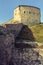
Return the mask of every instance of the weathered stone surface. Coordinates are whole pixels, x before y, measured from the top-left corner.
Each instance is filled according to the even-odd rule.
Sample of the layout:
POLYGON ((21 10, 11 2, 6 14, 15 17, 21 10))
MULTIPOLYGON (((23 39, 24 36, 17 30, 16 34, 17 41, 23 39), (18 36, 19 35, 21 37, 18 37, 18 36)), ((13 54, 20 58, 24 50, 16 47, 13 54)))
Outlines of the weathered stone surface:
MULTIPOLYGON (((34 48, 32 48, 27 45, 26 45, 26 43, 24 42, 24 45, 20 43, 21 44, 21 47, 20 46, 19 47, 17 47, 18 45, 16 44, 16 39, 19 40, 15 37, 15 34, 14 34, 15 32, 14 31, 13 32, 11 32, 12 29, 14 29, 16 31, 17 29, 18 33, 16 33, 17 34, 17 36, 19 35, 20 31, 21 31, 22 25, 20 29, 17 25, 18 29, 15 28, 16 29, 12 28, 12 29, 9 29, 9 27, 8 28, 5 28, 6 30, 5 30, 5 34, 0 34, 0 65, 43 65, 43 57, 41 56, 38 51, 34 50, 34 48), (19 31, 18 30, 19 29, 19 31), (10 32, 9 32, 10 31, 10 32), (23 47, 22 47, 23 46, 23 47)), ((3 30, 4 33, 4 29, 0 29, 3 30)), ((33 44, 35 43, 32 42, 33 44)), ((19 38, 20 41, 20 38, 19 38)), ((34 46, 32 45, 32 46, 34 46)), ((23 40, 22 40, 23 41, 23 40)))
POLYGON ((14 36, 10 34, 11 35, 7 35, 7 39, 6 37, 7 41, 7 42, 6 44, 3 40, 3 43, 0 44, 4 46, 2 47, 0 49, 0 65, 2 63, 4 65, 14 64, 15 65, 40 65, 42 62, 42 65, 43 65, 43 58, 38 54, 40 53, 36 52, 33 48, 19 48, 15 47, 14 42, 13 40, 12 42, 12 38, 10 42, 10 38, 11 38, 14 36), (9 40, 8 41, 8 39, 9 39, 9 40), (5 44, 6 45, 4 45, 4 44, 5 44), (10 45, 9 46, 9 44, 10 44, 10 45), (40 58, 40 59, 39 60, 39 58, 40 58), (42 60, 41 61, 41 59, 42 59, 42 60))
POLYGON ((25 48, 21 49, 15 48, 14 50, 13 59, 12 59, 14 64, 19 65, 37 65, 41 64, 41 61, 37 58, 39 58, 39 53, 35 51, 34 50, 34 49, 29 48, 25 48))
MULTIPOLYGON (((36 7, 24 5, 22 5, 18 6, 16 9, 15 7, 14 14, 14 21, 17 23, 22 23, 26 25, 31 25, 40 23, 40 9, 36 7), (36 15, 35 16, 35 14, 36 14, 36 15)), ((10 21, 10 23, 11 23, 11 22, 10 21)))
POLYGON ((11 58, 12 52, 12 48, 14 41, 14 35, 12 34, 8 34, 5 36, 6 35, 1 35, 0 38, 0 65, 3 64, 4 65, 8 65, 9 62, 11 58))

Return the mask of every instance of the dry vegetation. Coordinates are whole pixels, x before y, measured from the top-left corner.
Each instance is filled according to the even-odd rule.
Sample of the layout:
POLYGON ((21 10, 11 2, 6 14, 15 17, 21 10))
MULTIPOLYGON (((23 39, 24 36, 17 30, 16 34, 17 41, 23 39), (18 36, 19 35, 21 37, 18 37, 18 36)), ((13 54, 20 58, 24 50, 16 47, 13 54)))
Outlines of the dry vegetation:
POLYGON ((36 24, 38 25, 34 25, 29 27, 33 33, 33 35, 35 39, 36 42, 40 42, 43 43, 43 24, 36 24))

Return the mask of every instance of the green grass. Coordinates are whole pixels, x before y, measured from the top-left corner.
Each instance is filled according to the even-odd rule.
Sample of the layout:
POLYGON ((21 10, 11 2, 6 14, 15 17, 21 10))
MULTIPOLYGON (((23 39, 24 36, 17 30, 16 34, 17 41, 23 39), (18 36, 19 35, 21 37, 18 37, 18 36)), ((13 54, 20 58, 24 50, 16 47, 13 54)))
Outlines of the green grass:
POLYGON ((43 24, 36 24, 38 25, 29 26, 29 28, 30 28, 32 32, 36 42, 42 42, 43 44, 43 24))

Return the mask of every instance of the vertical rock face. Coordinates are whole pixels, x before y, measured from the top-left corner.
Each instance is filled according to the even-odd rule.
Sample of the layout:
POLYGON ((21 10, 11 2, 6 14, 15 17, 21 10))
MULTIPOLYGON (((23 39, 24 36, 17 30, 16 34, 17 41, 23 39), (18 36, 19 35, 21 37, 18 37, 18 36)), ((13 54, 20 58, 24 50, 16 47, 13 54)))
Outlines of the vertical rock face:
MULTIPOLYGON (((12 29, 14 30, 14 28, 11 29, 11 30, 9 28, 8 29, 6 28, 6 30, 5 33, 4 33, 4 30, 2 29, 0 30, 1 32, 2 33, 2 31, 3 31, 4 34, 0 34, 0 65, 43 65, 43 57, 39 54, 39 52, 34 50, 34 48, 33 47, 31 48, 31 47, 29 47, 30 46, 25 44, 25 41, 24 44, 22 44, 20 43, 20 45, 18 45, 16 44, 17 41, 16 41, 16 39, 18 40, 15 36, 14 31, 13 32, 11 32, 12 29), (1 30, 2 30, 2 31, 1 30), (18 47, 17 47, 18 46, 18 47)), ((19 33, 21 30, 20 29, 20 27, 17 26, 19 30, 19 32, 18 32, 17 37, 19 33)), ((18 30, 15 28, 15 31, 18 31, 18 30)), ((21 37, 19 38, 19 41, 21 37)), ((21 26, 22 29, 22 26, 21 26)), ((16 33, 17 33, 17 32, 16 33)), ((33 42, 32 42, 33 43, 33 42)), ((33 46, 33 45, 32 46, 33 46)))
POLYGON ((1 36, 0 34, 0 65, 8 65, 11 58, 12 53, 12 49, 13 45, 12 43, 14 43, 14 35, 12 34, 5 34, 7 35, 2 34, 1 36))
POLYGON ((8 57, 7 55, 8 55, 6 51, 5 52, 6 48, 4 44, 5 38, 4 34, 3 36, 2 34, 0 37, 0 65, 6 65, 8 57))
MULTIPOLYGON (((40 65, 40 64, 42 65, 43 65, 43 64, 40 63, 42 63, 43 62, 39 59, 43 58, 38 54, 40 53, 36 52, 33 48, 21 48, 23 47, 19 48, 21 47, 17 48, 15 45, 15 43, 14 38, 12 34, 8 34, 10 35, 7 35, 3 41, 2 43, 1 41, 0 47, 1 45, 0 50, 0 65, 40 65), (12 37, 13 37, 13 38, 12 39, 12 37)), ((2 39, 1 38, 1 40, 2 40, 2 39)))
POLYGON ((35 41, 35 39, 33 34, 30 28, 29 29, 27 25, 24 25, 21 30, 17 38, 18 39, 25 39, 26 41, 26 39, 30 41, 35 41))

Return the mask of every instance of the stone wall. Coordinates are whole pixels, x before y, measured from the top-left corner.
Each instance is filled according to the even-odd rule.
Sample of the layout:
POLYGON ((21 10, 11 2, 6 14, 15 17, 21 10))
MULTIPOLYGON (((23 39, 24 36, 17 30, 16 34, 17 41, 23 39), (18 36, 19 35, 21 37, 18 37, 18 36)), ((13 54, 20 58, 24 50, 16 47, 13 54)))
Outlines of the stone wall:
POLYGON ((31 6, 27 6, 23 5, 25 6, 22 5, 20 6, 18 6, 14 11, 14 19, 16 23, 23 23, 28 25, 31 24, 35 24, 40 23, 40 9, 36 7, 31 6))
POLYGON ((17 7, 14 11, 14 21, 17 23, 21 23, 21 16, 19 7, 17 7))

